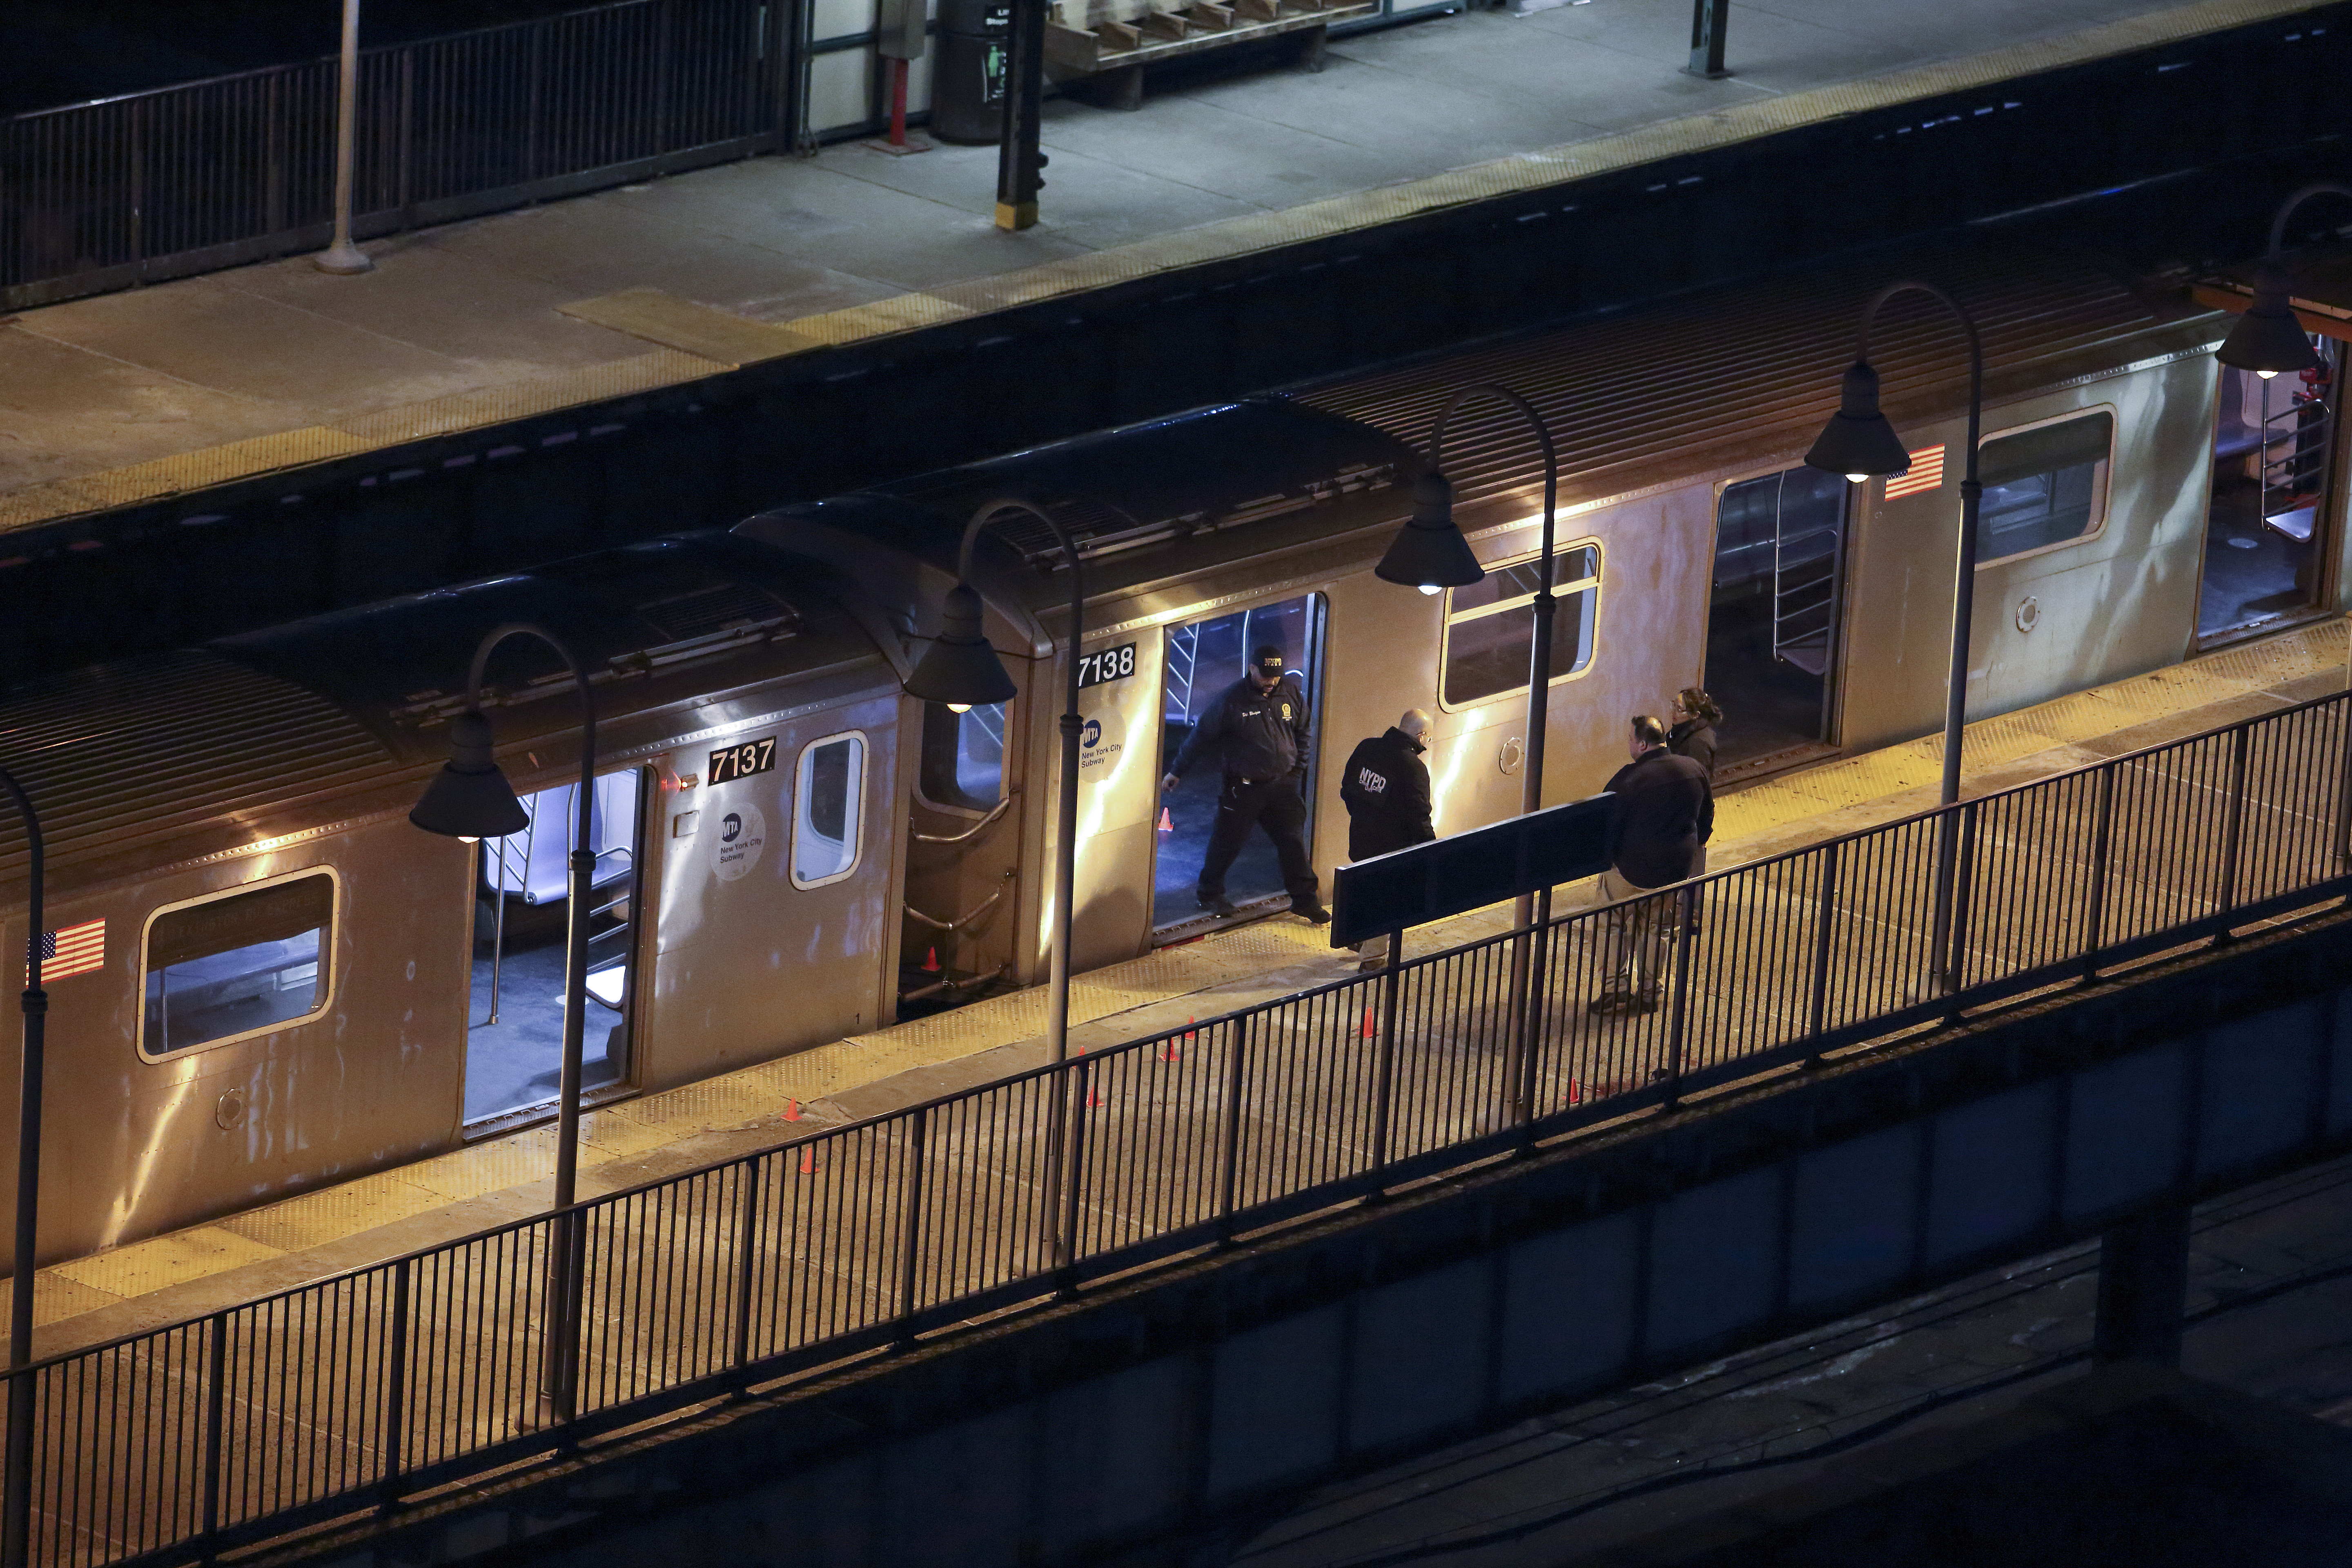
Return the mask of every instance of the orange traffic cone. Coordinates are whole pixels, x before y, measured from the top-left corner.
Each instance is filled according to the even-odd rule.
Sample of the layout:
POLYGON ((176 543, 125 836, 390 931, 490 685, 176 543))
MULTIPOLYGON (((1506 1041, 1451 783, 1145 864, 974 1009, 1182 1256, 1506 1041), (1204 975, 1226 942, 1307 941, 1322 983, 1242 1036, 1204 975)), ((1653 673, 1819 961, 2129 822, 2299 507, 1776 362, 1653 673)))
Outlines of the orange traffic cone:
POLYGON ((809 1174, 815 1173, 817 1168, 813 1145, 803 1147, 799 1168, 801 1173, 809 1174))
POLYGON ((1163 833, 1172 832, 1173 825, 1170 808, 1163 806, 1157 830, 1163 833))
POLYGON ((1570 1079, 1568 1088, 1568 1103, 1573 1105, 1580 1103, 1582 1098, 1580 1085, 1577 1079, 1570 1079))
POLYGON ((922 968, 922 973, 936 973, 940 971, 936 947, 932 946, 927 950, 927 957, 922 968))
POLYGON ((797 1121, 801 1116, 801 1104, 796 1099, 788 1099, 788 1106, 782 1119, 787 1121, 797 1121))
POLYGON ((1361 1037, 1366 1040, 1373 1039, 1375 1033, 1372 1008, 1368 1005, 1364 1011, 1361 1025, 1361 1037))

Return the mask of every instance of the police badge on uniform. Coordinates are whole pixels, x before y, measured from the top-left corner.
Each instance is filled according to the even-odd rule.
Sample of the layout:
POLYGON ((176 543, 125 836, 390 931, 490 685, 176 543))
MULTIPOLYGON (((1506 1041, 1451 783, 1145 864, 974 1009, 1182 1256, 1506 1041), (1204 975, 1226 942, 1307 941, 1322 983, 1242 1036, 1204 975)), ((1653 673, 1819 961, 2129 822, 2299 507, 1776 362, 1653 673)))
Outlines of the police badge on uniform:
POLYGON ((1286 702, 1280 705, 1281 717, 1286 721, 1289 720, 1291 716, 1290 705, 1286 702))

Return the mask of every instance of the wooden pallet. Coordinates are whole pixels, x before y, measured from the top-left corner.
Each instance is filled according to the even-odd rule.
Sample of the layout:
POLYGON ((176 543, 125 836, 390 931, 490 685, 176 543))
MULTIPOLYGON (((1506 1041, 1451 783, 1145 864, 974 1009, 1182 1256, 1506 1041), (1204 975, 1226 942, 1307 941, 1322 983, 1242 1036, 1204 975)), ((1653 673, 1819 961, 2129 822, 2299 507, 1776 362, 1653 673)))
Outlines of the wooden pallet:
POLYGON ((1377 5, 1367 0, 1199 0, 1176 9, 1150 9, 1131 21, 1105 21, 1085 31, 1048 21, 1045 58, 1058 78, 1094 76, 1271 37, 1324 29, 1333 23, 1372 16, 1377 5))

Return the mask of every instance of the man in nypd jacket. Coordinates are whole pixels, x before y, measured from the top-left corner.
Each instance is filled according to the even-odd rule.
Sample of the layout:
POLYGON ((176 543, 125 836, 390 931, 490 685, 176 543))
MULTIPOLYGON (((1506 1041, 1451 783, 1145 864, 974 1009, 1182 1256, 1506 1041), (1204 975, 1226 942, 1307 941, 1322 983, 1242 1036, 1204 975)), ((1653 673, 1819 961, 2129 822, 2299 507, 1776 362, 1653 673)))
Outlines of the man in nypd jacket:
MULTIPOLYGON (((1348 759, 1339 790, 1349 815, 1349 859, 1361 860, 1434 839, 1431 778, 1423 758, 1430 715, 1413 708, 1381 735, 1360 742, 1348 759)), ((1378 968, 1383 961, 1388 938, 1379 936, 1359 946, 1360 968, 1378 968)))

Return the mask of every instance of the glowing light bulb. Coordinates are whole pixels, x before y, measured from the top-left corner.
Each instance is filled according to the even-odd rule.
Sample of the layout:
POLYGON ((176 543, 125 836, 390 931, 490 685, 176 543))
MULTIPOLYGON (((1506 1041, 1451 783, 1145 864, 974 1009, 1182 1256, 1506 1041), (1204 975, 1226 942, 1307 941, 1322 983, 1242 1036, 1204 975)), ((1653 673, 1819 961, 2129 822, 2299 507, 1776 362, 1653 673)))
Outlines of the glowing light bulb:
POLYGON ((1434 596, 1443 592, 1443 585, 1434 584, 1423 584, 1418 585, 1418 591, 1425 596, 1434 596))
POLYGON ((459 842, 469 845, 478 844, 479 840, 477 837, 459 836, 459 842))
POLYGON ((2273 379, 2279 374, 2276 370, 2259 370, 2255 373, 2259 378, 2266 382, 2273 379))
POLYGON ((961 714, 970 711, 971 704, 951 703, 945 704, 950 712, 961 714))
POLYGON ((1851 483, 1859 484, 1866 483, 1871 476, 1860 473, 1848 473, 1844 476, 1851 483))

